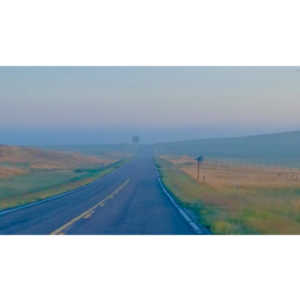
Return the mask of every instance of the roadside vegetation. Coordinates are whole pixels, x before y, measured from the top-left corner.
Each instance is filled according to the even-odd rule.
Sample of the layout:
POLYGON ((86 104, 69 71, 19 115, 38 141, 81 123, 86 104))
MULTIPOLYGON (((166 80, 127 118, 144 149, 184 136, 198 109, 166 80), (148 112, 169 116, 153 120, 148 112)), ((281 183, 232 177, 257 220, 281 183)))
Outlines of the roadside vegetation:
POLYGON ((0 146, 0 210, 21 205, 40 200, 68 191, 87 184, 111 172, 122 165, 125 159, 114 160, 110 157, 100 156, 90 156, 73 153, 67 153, 21 147, 0 146))
POLYGON ((228 161, 221 161, 209 160, 203 163, 200 168, 200 180, 197 182, 197 172, 196 163, 192 157, 186 156, 176 156, 160 156, 157 161, 164 184, 179 202, 194 214, 200 223, 208 227, 214 234, 300 234, 300 171, 296 169, 274 167, 250 164, 228 163, 228 161))

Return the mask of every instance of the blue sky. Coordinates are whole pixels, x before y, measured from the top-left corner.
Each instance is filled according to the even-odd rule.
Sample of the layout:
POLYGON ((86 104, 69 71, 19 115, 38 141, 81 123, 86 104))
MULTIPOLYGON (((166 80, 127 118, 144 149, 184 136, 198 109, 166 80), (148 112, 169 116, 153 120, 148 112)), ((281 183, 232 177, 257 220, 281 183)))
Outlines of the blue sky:
POLYGON ((300 72, 293 68, 263 68, 171 67, 21 67, 1 67, 0 72, 0 90, 1 112, 0 125, 1 143, 16 144, 31 144, 114 143, 130 141, 131 135, 140 134, 144 142, 152 142, 222 136, 233 136, 300 129, 299 113, 300 109, 300 72))

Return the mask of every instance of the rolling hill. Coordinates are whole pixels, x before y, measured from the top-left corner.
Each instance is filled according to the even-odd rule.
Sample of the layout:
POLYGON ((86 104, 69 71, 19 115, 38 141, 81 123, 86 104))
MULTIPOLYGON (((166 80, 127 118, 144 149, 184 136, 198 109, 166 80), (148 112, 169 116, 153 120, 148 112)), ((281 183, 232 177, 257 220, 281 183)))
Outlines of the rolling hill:
POLYGON ((100 157, 104 155, 106 157, 117 158, 117 159, 130 156, 136 153, 138 149, 138 146, 133 144, 127 144, 123 143, 125 144, 105 144, 83 145, 66 145, 48 146, 47 149, 52 150, 63 151, 67 151, 80 153, 84 155, 90 155, 100 157))
POLYGON ((108 160, 99 157, 82 155, 75 153, 67 153, 56 151, 44 150, 26 147, 9 146, 5 145, 0 145, 0 173, 3 177, 5 173, 13 175, 18 173, 17 169, 18 170, 35 169, 44 169, 48 170, 61 169, 73 169, 79 167, 86 167, 98 165, 103 165, 109 162, 108 160))
POLYGON ((201 154, 209 158, 244 160, 268 164, 280 164, 292 167, 300 167, 300 131, 293 132, 270 134, 233 138, 218 138, 204 139, 166 143, 160 143, 155 145, 156 154, 187 155, 194 157, 201 154))

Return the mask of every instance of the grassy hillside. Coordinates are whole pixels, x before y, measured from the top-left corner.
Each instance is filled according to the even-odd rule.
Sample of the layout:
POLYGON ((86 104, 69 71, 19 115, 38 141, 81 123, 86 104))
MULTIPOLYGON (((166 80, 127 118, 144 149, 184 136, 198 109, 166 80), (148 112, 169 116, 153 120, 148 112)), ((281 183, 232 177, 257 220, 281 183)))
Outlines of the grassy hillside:
POLYGON ((77 187, 88 183, 100 176, 102 176, 120 166, 120 162, 105 156, 91 156, 74 153, 68 153, 24 147, 20 147, 1 145, 0 148, 0 209, 11 207, 41 199, 76 188, 77 187))
POLYGON ((27 172, 23 169, 15 167, 9 166, 0 166, 0 179, 2 178, 11 177, 23 174, 27 172))
POLYGON ((97 164, 105 164, 111 162, 105 158, 102 158, 94 156, 85 156, 75 153, 66 153, 55 151, 44 150, 26 147, 20 147, 12 146, 0 145, 0 166, 5 167, 17 167, 25 169, 72 169, 77 167, 86 166, 93 166, 97 164))
POLYGON ((106 156, 114 159, 118 159, 131 156, 135 154, 138 151, 139 145, 127 144, 96 144, 94 145, 70 145, 52 146, 46 147, 49 149, 53 150, 66 151, 75 152, 87 155, 92 155, 98 157, 106 156))
POLYGON ((155 145, 156 154, 162 154, 189 155, 194 157, 198 155, 203 155, 210 158, 230 159, 240 161, 247 161, 255 163, 276 164, 285 165, 291 167, 300 167, 300 132, 289 132, 285 133, 252 136, 236 138, 225 138, 203 139, 170 143, 161 143, 155 145))

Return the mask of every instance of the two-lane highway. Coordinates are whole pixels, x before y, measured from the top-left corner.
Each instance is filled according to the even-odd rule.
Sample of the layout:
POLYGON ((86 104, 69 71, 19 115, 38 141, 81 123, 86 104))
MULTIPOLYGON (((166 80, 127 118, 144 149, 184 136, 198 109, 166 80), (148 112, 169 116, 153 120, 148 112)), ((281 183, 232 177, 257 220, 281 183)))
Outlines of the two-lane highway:
POLYGON ((157 175, 151 151, 142 151, 138 156, 117 170, 84 187, 75 190, 59 197, 54 197, 40 203, 27 207, 0 213, 0 234, 195 234, 191 227, 170 202, 158 184, 157 175))

